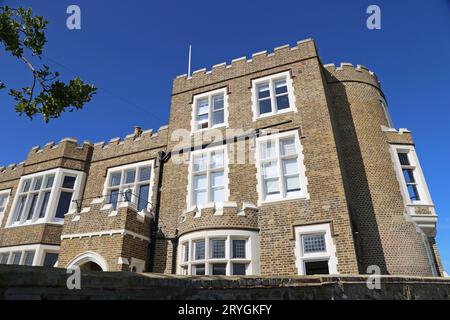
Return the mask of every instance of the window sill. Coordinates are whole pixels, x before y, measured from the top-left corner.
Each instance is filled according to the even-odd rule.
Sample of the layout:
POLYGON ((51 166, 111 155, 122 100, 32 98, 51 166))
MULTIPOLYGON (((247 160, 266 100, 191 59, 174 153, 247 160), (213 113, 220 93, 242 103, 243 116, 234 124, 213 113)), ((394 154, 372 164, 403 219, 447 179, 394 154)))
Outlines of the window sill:
POLYGON ((260 206, 278 203, 279 202, 289 201, 298 200, 308 200, 308 196, 303 194, 301 195, 291 196, 283 198, 277 198, 265 200, 259 200, 258 202, 258 206, 260 206))
POLYGON ((38 221, 27 223, 17 224, 17 223, 10 225, 5 226, 5 229, 9 228, 13 228, 31 226, 40 225, 44 224, 55 225, 63 225, 64 221, 63 219, 59 220, 56 220, 47 222, 45 221, 38 221))
POLYGON ((268 113, 254 117, 253 121, 263 120, 264 119, 277 116, 283 114, 285 114, 295 112, 295 113, 298 111, 293 108, 289 108, 291 109, 284 109, 275 113, 268 113))

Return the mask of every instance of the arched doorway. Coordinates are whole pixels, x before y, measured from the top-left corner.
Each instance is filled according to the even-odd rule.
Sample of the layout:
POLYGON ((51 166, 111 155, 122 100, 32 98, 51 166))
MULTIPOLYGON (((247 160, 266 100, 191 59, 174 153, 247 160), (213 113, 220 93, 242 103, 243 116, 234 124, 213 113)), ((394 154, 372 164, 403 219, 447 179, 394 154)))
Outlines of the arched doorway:
POLYGON ((67 268, 70 268, 74 266, 78 266, 81 271, 108 271, 108 265, 106 261, 102 256, 97 253, 93 252, 86 252, 81 254, 75 258, 68 264, 67 268))

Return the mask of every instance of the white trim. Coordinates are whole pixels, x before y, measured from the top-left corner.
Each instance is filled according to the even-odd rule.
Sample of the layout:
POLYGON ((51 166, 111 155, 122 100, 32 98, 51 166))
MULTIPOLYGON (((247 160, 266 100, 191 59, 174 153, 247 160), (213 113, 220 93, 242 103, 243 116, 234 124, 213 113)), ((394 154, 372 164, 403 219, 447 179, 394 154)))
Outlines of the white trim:
POLYGON ((141 259, 138 259, 133 257, 131 258, 130 267, 130 271, 135 272, 137 273, 141 273, 145 271, 145 261, 141 259), (136 270, 134 271, 133 270, 133 268, 136 268, 136 270))
MULTIPOLYGON (((55 218, 61 192, 69 190, 62 188, 63 179, 67 175, 76 177, 75 183, 73 189, 69 189, 72 191, 72 196, 68 211, 69 212, 77 209, 77 205, 73 200, 79 200, 81 196, 85 181, 85 172, 62 168, 57 168, 45 171, 21 176, 19 184, 14 197, 14 201, 5 228, 20 226, 33 225, 43 223, 56 223, 63 224, 64 218, 55 218), (43 190, 48 190, 50 193, 47 206, 44 217, 40 218, 38 213, 43 197, 39 196, 38 201, 35 207, 33 216, 31 220, 26 220, 26 214, 30 201, 28 201, 30 192, 23 193, 18 191, 23 189, 24 182, 30 179, 41 177, 45 178, 52 175, 54 176, 52 187, 47 189, 42 187, 39 192, 43 194, 43 190), (16 217, 18 200, 20 196, 19 194, 27 194, 27 197, 20 221, 14 221, 16 217)), ((47 181, 43 179, 42 184, 43 184, 47 181)))
POLYGON ((106 261, 100 254, 91 251, 87 251, 79 255, 70 261, 67 266, 68 269, 74 267, 72 266, 77 266, 79 267, 85 263, 89 262, 93 262, 100 266, 103 272, 104 271, 108 271, 109 269, 108 265, 106 261))
POLYGON ((191 134, 217 128, 225 127, 229 127, 228 120, 229 114, 228 101, 228 97, 227 88, 221 88, 219 89, 199 94, 193 96, 193 100, 191 108, 191 134), (212 114, 213 114, 211 101, 211 97, 221 93, 224 95, 224 122, 220 124, 212 125, 212 114), (197 101, 204 98, 208 98, 208 128, 198 129, 197 126, 197 101))
POLYGON ((336 250, 331 234, 331 229, 330 224, 319 224, 299 226, 294 226, 295 242, 295 247, 296 265, 299 275, 304 275, 306 274, 304 266, 305 261, 319 261, 328 260, 328 266, 330 274, 338 274, 337 267, 338 262, 336 255, 336 250), (302 236, 310 234, 324 234, 325 238, 326 252, 316 253, 312 253, 304 254, 303 251, 302 236))
POLYGON ((117 234, 125 235, 129 235, 135 238, 142 239, 140 240, 150 241, 149 237, 144 236, 136 233, 132 231, 125 229, 114 229, 110 230, 107 230, 95 232, 78 233, 72 234, 65 234, 61 236, 61 240, 68 239, 81 238, 99 236, 99 237, 104 236, 111 236, 117 234))
MULTIPOLYGON (((207 166, 209 165, 208 161, 211 153, 217 151, 223 151, 224 171, 224 204, 227 203, 230 196, 229 183, 229 168, 228 149, 228 145, 220 145, 216 146, 192 151, 189 155, 188 182, 187 187, 186 208, 197 208, 201 209, 207 207, 214 207, 214 203, 207 202, 204 205, 196 206, 193 199, 194 195, 193 188, 193 180, 194 172, 193 168, 194 164, 194 157, 203 154, 207 154, 207 166)), ((210 182, 207 180, 207 184, 208 200, 209 198, 210 189, 209 186, 210 182)), ((209 167, 208 167, 206 171, 210 171, 209 167)), ((218 202, 218 207, 222 204, 218 202)), ((209 174, 206 175, 209 177, 209 174)))
POLYGON ((0 197, 5 196, 3 195, 7 194, 5 202, 5 205, 3 209, 3 212, 0 213, 0 227, 2 227, 3 221, 4 218, 6 214, 6 210, 8 206, 9 201, 11 196, 11 188, 7 189, 5 189, 0 191, 0 197))
MULTIPOLYGON (((258 194, 258 206, 267 203, 296 199, 309 199, 309 194, 307 190, 307 184, 306 169, 304 162, 303 148, 300 141, 298 130, 292 130, 285 132, 262 136, 257 138, 255 154, 256 159, 255 163, 257 171, 256 174, 258 194), (298 172, 301 190, 292 194, 284 196, 282 190, 284 189, 280 189, 280 195, 265 199, 261 165, 261 144, 269 140, 275 141, 276 154, 279 154, 279 140, 288 137, 294 137, 297 153, 298 172)), ((278 162, 279 178, 279 184, 282 185, 283 181, 282 164, 278 162)))
POLYGON ((252 80, 251 97, 252 105, 253 121, 263 118, 289 112, 297 112, 296 101, 294 93, 293 81, 289 71, 283 72, 267 76, 252 80), (289 108, 280 110, 275 110, 275 99, 273 86, 273 82, 281 79, 286 79, 287 91, 288 89, 289 108), (270 97, 271 101, 272 112, 260 115, 259 110, 258 99, 256 87, 265 82, 269 82, 270 97))
POLYGON ((182 269, 187 267, 188 274, 193 274, 193 266, 197 264, 205 264, 205 274, 207 275, 211 274, 210 265, 213 263, 226 263, 226 274, 231 276, 231 265, 233 262, 238 263, 244 263, 247 265, 246 272, 247 275, 260 275, 260 246, 259 233, 256 231, 241 230, 233 229, 225 229, 223 230, 210 230, 193 232, 181 236, 178 243, 177 266, 177 274, 183 274, 182 269), (209 242, 214 239, 222 239, 226 240, 225 245, 225 258, 221 259, 215 259, 209 258, 210 253, 209 242), (231 240, 246 240, 246 258, 231 258, 232 250, 231 240), (193 243, 197 240, 205 240, 205 260, 194 260, 193 255, 194 247, 193 243), (183 258, 184 253, 183 246, 187 244, 189 245, 189 261, 185 262, 183 258))
POLYGON ((45 254, 48 252, 59 253, 59 246, 38 244, 34 244, 30 245, 25 245, 5 247, 0 247, 0 254, 9 253, 8 265, 12 263, 12 253, 17 252, 21 252, 21 259, 20 264, 24 264, 24 253, 27 251, 34 251, 34 256, 32 266, 42 266, 45 258, 45 254))

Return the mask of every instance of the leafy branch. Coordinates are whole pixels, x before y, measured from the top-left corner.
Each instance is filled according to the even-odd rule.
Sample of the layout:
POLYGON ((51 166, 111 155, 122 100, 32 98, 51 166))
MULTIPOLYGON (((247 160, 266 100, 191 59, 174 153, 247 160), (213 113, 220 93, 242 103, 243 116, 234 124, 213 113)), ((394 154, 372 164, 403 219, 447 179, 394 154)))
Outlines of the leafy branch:
MULTIPOLYGON (((78 109, 82 109, 84 105, 91 100, 97 89, 91 84, 86 84, 78 77, 66 83, 58 79, 61 74, 51 71, 49 66, 43 65, 40 67, 35 67, 25 55, 25 51, 29 51, 34 58, 42 59, 43 48, 46 42, 45 32, 48 22, 41 16, 32 16, 32 8, 25 9, 20 7, 16 9, 6 6, 0 7, 0 43, 3 43, 5 50, 23 62, 32 73, 32 85, 24 87, 19 90, 13 89, 9 89, 9 95, 13 97, 16 102, 15 109, 19 115, 25 115, 32 119, 38 114, 41 114, 45 122, 61 116, 61 113, 67 110, 71 112, 78 109)), ((5 83, 0 80, 0 90, 6 88, 5 83)))

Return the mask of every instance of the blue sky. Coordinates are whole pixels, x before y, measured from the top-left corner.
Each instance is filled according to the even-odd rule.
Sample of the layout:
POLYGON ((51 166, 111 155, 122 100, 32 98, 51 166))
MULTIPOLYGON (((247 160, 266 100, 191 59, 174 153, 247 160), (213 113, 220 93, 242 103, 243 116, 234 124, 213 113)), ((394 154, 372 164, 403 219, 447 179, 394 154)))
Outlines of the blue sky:
MULTIPOLYGON (((24 160, 31 147, 70 136, 95 142, 131 133, 133 125, 156 129, 168 122, 171 88, 171 82, 176 75, 186 73, 188 43, 193 45, 193 70, 212 65, 263 50, 309 38, 315 38, 323 63, 349 62, 367 66, 377 73, 383 85, 395 126, 411 129, 425 175, 440 218, 438 228, 438 244, 446 270, 450 271, 450 209, 449 192, 450 170, 442 170, 442 159, 450 159, 450 133, 448 127, 450 113, 450 0, 422 1, 341 1, 331 0, 309 1, 169 1, 147 1, 65 0, 0 1, 0 4, 30 6, 50 21, 44 62, 62 73, 66 79, 79 75, 99 88, 98 95, 80 112, 63 114, 62 118, 47 124, 39 119, 31 121, 14 113, 13 100, 4 91, 0 92, 0 134, 3 138, 0 157, 0 166, 24 160), (69 31, 66 27, 66 8, 71 4, 80 5, 82 17, 82 30, 69 31), (366 9, 371 3, 381 7, 381 30, 367 30, 366 25, 366 9)), ((17 88, 30 83, 31 77, 25 66, 0 50, 0 77, 8 86, 17 88)))

